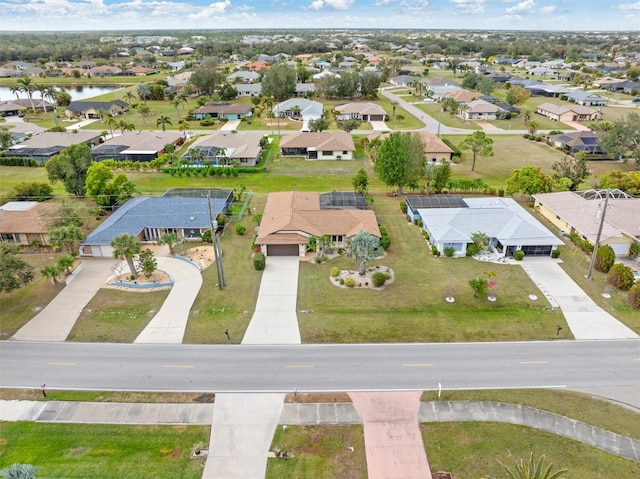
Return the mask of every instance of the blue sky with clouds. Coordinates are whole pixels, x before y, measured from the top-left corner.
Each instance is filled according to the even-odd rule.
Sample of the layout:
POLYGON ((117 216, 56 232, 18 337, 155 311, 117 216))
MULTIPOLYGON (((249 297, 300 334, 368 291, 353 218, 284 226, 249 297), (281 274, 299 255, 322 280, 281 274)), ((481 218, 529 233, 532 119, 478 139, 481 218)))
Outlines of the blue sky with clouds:
POLYGON ((403 28, 440 29, 525 30, 640 30, 640 0, 302 0, 19 0, 0 0, 0 31, 59 30, 116 30, 277 28, 403 28))

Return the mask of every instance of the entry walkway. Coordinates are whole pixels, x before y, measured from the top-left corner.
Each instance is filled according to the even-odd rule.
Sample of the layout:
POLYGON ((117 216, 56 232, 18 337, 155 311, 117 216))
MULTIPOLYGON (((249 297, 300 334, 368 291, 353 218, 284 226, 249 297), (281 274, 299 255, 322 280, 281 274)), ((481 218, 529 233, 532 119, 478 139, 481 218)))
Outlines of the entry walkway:
POLYGON ((637 334, 601 308, 585 293, 557 263, 549 258, 526 258, 521 264, 524 270, 539 287, 543 293, 550 295, 555 302, 559 305, 573 334, 576 339, 592 340, 603 339, 635 339, 640 338, 637 334))
POLYGON ((80 264, 67 279, 67 284, 53 300, 40 312, 20 329, 16 333, 11 339, 16 340, 41 341, 65 341, 82 311, 87 304, 112 274, 111 268, 117 263, 112 260, 98 259, 84 260, 80 264))

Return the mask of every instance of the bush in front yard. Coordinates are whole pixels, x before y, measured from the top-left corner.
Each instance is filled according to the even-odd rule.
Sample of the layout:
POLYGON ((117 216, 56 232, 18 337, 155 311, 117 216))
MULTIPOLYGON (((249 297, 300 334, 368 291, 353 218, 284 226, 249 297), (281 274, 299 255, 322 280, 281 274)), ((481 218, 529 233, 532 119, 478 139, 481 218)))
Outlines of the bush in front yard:
POLYGON ((452 247, 445 247, 443 250, 445 256, 448 257, 453 257, 455 253, 455 249, 452 247))
POLYGON ((636 309, 640 309, 640 282, 634 285, 629 291, 627 295, 627 302, 631 307, 636 309))
POLYGON ((339 276, 340 272, 340 269, 338 267, 334 267, 331 269, 331 273, 330 273, 332 277, 336 277, 339 276))
POLYGON ((625 290, 629 290, 633 286, 634 280, 633 270, 622 263, 617 263, 612 266, 607 275, 607 279, 609 283, 618 289, 625 290))
POLYGON ((525 255, 524 251, 520 250, 516 250, 513 254, 514 259, 518 261, 522 261, 523 260, 525 255))
POLYGON ((235 226, 235 232, 239 235, 243 235, 246 231, 246 226, 240 223, 237 223, 235 226))
POLYGON ((384 285, 387 279, 385 274, 381 272, 377 272, 372 275, 372 281, 374 286, 376 287, 380 287, 384 285))
POLYGON ((264 254, 262 253, 256 253, 253 257, 253 265, 255 270, 260 271, 264 270, 264 269, 266 265, 266 259, 264 254))
POLYGON ((613 249, 610 245, 603 245, 598 248, 596 255, 595 268, 601 272, 608 273, 612 266, 614 265, 616 257, 615 253, 613 249))
POLYGON ((355 281, 353 278, 349 277, 345 279, 345 285, 350 288, 356 287, 355 286, 355 281))
POLYGON ((553 249, 551 256, 552 258, 557 259, 560 255, 560 251, 559 249, 555 249, 554 251, 553 249))
POLYGON ((403 214, 406 214, 407 212, 407 203, 403 201, 401 201, 400 204, 400 208, 403 214))

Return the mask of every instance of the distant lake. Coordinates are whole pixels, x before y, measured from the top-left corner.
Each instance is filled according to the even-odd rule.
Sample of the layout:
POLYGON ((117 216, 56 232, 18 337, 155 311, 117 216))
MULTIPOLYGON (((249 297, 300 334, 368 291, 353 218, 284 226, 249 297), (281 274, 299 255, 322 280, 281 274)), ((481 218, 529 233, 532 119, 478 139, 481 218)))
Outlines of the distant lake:
MULTIPOLYGON (((56 90, 61 91, 66 91, 71 95, 72 101, 84 100, 115 91, 124 89, 121 87, 87 86, 75 86, 65 87, 55 86, 56 90)), ((0 101, 16 99, 16 95, 10 92, 10 87, 0 86, 0 101)), ((33 99, 40 99, 40 94, 36 91, 33 95, 33 99)), ((28 98, 25 93, 19 93, 19 98, 28 98)))

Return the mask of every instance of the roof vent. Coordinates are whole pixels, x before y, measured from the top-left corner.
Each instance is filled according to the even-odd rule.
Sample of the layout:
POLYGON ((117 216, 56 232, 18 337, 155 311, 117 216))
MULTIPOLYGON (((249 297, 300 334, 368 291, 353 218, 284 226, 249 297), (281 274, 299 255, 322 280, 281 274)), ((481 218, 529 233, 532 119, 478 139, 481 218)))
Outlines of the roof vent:
POLYGON ((195 219, 195 216, 191 216, 190 219, 190 221, 195 221, 196 217, 195 219))

